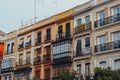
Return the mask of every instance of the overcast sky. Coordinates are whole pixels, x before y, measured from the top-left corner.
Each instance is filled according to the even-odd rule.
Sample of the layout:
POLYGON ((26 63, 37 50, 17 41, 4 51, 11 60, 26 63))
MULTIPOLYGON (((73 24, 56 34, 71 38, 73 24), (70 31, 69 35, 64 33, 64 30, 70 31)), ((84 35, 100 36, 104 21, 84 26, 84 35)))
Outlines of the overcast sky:
MULTIPOLYGON (((35 0, 0 0, 0 30, 4 31, 5 32, 9 32, 20 28, 18 27, 21 27, 21 21, 25 22, 26 21, 30 20, 30 19, 34 18, 35 14, 34 16, 34 2, 35 0)), ((38 19, 39 20, 49 17, 60 12, 62 12, 75 6, 85 3, 86 2, 90 0, 36 0, 37 3, 36 6, 36 12, 38 19)))

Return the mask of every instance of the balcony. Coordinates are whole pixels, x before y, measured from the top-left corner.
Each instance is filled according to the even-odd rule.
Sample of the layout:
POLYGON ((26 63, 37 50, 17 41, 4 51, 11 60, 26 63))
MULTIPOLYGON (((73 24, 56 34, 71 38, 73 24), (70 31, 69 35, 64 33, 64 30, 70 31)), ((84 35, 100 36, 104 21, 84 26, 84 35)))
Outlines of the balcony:
POLYGON ((41 44, 41 39, 35 39, 35 44, 36 46, 41 44))
POLYGON ((71 56, 71 52, 67 51, 69 52, 67 52, 56 54, 53 55, 53 65, 60 64, 71 63, 72 61, 71 56))
POLYGON ((74 30, 74 34, 81 33, 91 30, 91 22, 88 23, 84 24, 83 24, 80 26, 75 27, 74 30))
POLYGON ((76 51, 76 56, 74 58, 76 59, 74 60, 87 58, 91 57, 92 52, 92 48, 90 47, 85 47, 87 48, 80 49, 76 51))
POLYGON ((25 43, 25 47, 27 47, 31 46, 31 41, 25 43))
POLYGON ((106 52, 109 51, 107 52, 113 51, 120 50, 120 40, 116 40, 118 41, 109 42, 109 43, 100 44, 95 46, 95 53, 97 54, 102 52, 106 52))
POLYGON ((72 32, 68 33, 62 32, 57 34, 56 35, 56 40, 62 40, 67 38, 71 38, 71 36, 72 32))
POLYGON ((38 58, 34 58, 34 65, 38 65, 42 62, 41 61, 40 57, 36 57, 38 58))
POLYGON ((18 49, 24 48, 24 43, 22 43, 18 45, 18 49))
POLYGON ((51 62, 51 55, 52 54, 48 53, 47 54, 43 56, 43 63, 50 62, 51 62))
POLYGON ((14 50, 8 49, 9 50, 5 51, 6 56, 7 54, 11 54, 14 53, 14 50))
POLYGON ((18 69, 21 68, 19 69, 24 68, 28 68, 32 65, 31 62, 30 58, 25 59, 27 60, 22 60, 21 58, 19 62, 16 62, 16 68, 18 69))
POLYGON ((44 36, 44 42, 49 42, 51 39, 51 35, 48 35, 44 36))
POLYGON ((116 14, 112 16, 98 20, 94 22, 94 28, 100 28, 104 27, 109 24, 110 25, 111 24, 115 24, 120 22, 120 13, 118 14, 116 14))
POLYGON ((13 72, 14 71, 14 67, 8 67, 10 68, 1 69, 1 73, 13 72))

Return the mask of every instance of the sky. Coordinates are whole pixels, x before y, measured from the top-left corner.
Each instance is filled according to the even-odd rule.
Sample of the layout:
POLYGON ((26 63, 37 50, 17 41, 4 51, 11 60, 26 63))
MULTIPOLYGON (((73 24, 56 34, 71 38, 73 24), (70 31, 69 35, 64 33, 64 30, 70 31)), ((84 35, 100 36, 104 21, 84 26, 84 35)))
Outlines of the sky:
POLYGON ((0 30, 1 30, 7 33, 12 31, 15 30, 19 29, 21 26, 21 22, 24 22, 29 21, 29 20, 34 18, 35 16, 35 8, 36 10, 36 14, 37 20, 41 20, 56 14, 64 11, 74 7, 78 5, 82 4, 90 0, 36 0, 36 8, 34 4, 35 2, 35 0, 0 0, 0 30))

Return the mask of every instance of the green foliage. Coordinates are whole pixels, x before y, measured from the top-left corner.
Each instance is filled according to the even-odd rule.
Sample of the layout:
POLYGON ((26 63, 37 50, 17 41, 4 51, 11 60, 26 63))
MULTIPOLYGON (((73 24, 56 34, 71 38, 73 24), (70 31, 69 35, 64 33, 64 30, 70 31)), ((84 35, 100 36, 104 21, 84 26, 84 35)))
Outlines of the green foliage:
POLYGON ((75 77, 75 71, 69 72, 71 71, 65 71, 67 72, 63 72, 62 76, 61 74, 61 79, 64 80, 73 80, 75 77))
POLYGON ((95 72, 94 76, 94 80, 120 80, 120 70, 112 70, 109 68, 107 69, 95 68, 94 72, 95 72))
POLYGON ((31 80, 41 80, 37 78, 38 77, 33 77, 33 79, 31 80))

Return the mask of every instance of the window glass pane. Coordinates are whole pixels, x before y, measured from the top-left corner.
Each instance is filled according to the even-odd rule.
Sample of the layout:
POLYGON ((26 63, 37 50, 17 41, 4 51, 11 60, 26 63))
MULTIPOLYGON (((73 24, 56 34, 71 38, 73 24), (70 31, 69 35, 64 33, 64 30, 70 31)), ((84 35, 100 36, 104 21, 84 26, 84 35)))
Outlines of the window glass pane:
POLYGON ((104 69, 108 68, 107 67, 107 65, 106 61, 103 61, 99 63, 101 68, 104 69))
POLYGON ((114 61, 114 69, 116 70, 120 69, 120 59, 118 59, 114 61))

